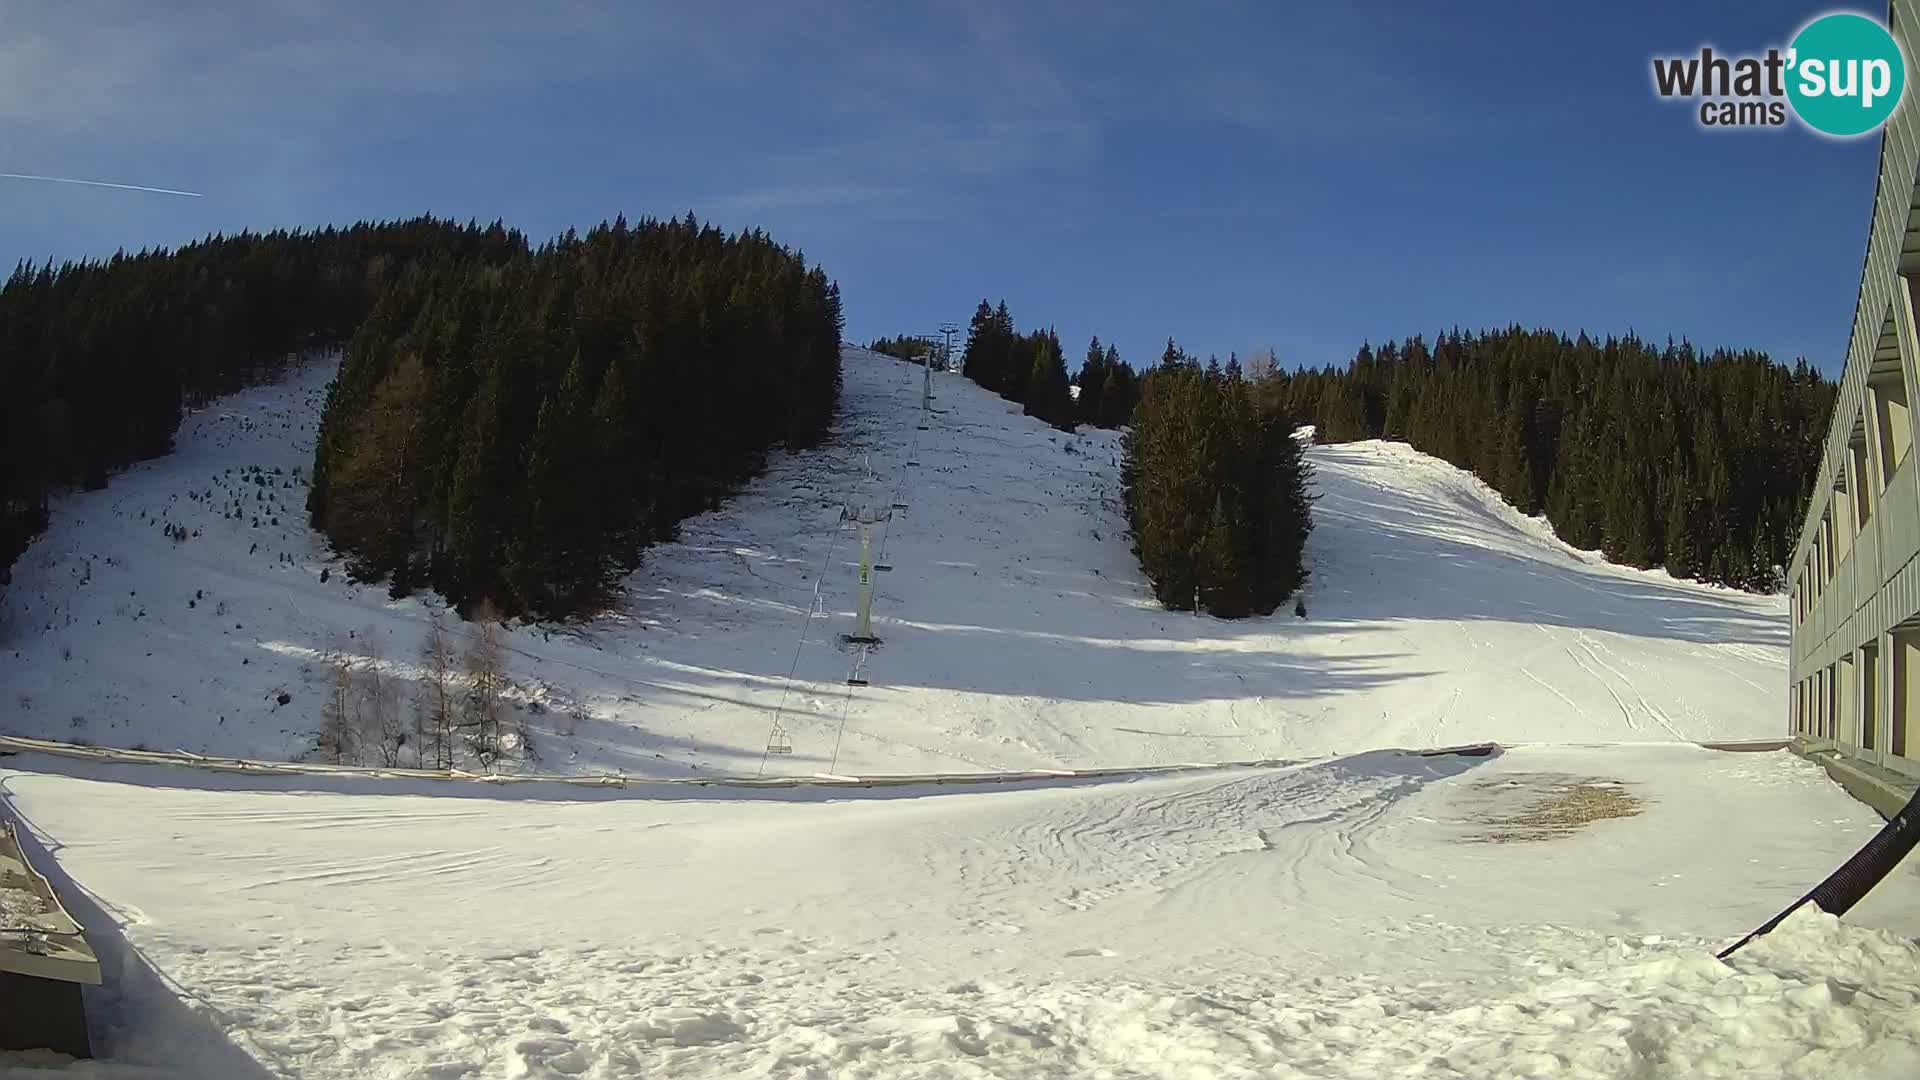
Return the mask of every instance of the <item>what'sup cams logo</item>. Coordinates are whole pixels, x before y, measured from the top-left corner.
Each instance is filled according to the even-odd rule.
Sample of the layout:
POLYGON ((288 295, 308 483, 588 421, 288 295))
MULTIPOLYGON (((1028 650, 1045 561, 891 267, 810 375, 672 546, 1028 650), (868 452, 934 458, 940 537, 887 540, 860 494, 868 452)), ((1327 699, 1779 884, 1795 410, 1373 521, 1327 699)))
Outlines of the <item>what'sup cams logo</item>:
POLYGON ((1708 128, 1782 127, 1791 113, 1812 130, 1831 137, 1846 138, 1870 133, 1883 125, 1904 97, 1907 64, 1899 43, 1882 23, 1862 14, 1836 11, 1816 18, 1800 29, 1786 49, 1770 48, 1763 55, 1722 56, 1707 46, 1694 55, 1652 58, 1653 83, 1659 98, 1697 100, 1697 123, 1708 128))

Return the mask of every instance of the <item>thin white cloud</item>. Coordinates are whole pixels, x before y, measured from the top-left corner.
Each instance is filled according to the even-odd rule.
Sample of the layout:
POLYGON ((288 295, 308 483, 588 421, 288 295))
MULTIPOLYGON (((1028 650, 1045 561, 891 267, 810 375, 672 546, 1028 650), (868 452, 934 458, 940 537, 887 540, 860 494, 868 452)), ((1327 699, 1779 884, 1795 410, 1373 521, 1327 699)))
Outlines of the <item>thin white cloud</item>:
POLYGON ((203 193, 165 188, 68 177, 49 176, 15 173, 0 173, 0 179, 23 181, 34 181, 115 189, 175 196, 198 198, 204 197, 203 193))
MULTIPOLYGON (((1335 138, 1344 120, 1292 111, 1301 65, 1321 62, 1243 32, 1264 6, 1202 4, 1176 14, 1155 3, 988 5, 959 0, 912 6, 806 7, 764 0, 720 5, 424 0, 398 4, 368 0, 145 3, 74 0, 0 12, 0 165, 36 175, 166 177, 219 196, 222 208, 271 221, 312 220, 306 208, 332 188, 365 189, 370 178, 434 171, 421 155, 466 155, 495 135, 503 145, 530 139, 528 114, 499 115, 518 106, 555 110, 554 120, 607 126, 607 160, 580 162, 580 172, 633 178, 631 210, 650 211, 671 191, 702 212, 892 218, 975 204, 1004 180, 1054 186, 1099 171, 1109 134, 1149 118, 1174 125, 1200 115, 1277 138, 1311 128, 1335 138), (712 141, 675 142, 706 124, 712 141)), ((534 159, 493 181, 476 172, 473 190, 484 199, 518 196, 557 163, 534 159)), ((1385 87, 1351 106, 1376 133, 1385 104, 1415 116, 1397 88, 1385 87)), ((574 216, 584 208, 559 203, 552 214, 574 216)), ((1341 70, 1366 79, 1364 62, 1341 70)))

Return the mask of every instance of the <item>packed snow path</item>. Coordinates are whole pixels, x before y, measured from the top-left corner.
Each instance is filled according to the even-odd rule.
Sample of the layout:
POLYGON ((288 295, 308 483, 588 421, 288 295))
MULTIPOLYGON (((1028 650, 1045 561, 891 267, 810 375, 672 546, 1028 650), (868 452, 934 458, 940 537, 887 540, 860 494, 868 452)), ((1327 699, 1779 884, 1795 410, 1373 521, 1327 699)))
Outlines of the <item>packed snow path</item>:
MULTIPOLYGON (((936 377, 936 416, 921 416, 919 367, 849 348, 842 415, 830 446, 796 455, 775 454, 765 475, 717 511, 686 522, 681 541, 653 549, 610 615, 577 628, 515 630, 510 646, 546 771, 618 770, 637 776, 758 772, 777 707, 795 753, 768 761, 768 772, 812 773, 832 765, 862 774, 1286 758, 1394 745, 1762 738, 1784 731, 1786 603, 1616 567, 1565 546, 1469 475, 1401 445, 1373 442, 1312 450, 1318 493, 1306 621, 1290 613, 1233 623, 1159 610, 1140 577, 1119 507, 1118 436, 1109 432, 1058 433, 956 375, 936 377), (907 504, 874 532, 878 554, 896 569, 876 575, 879 645, 864 666, 871 686, 848 688, 858 537, 839 520, 844 506, 885 508, 907 504)), ((304 480, 329 367, 320 363, 278 386, 251 389, 188 417, 174 454, 116 476, 108 490, 58 499, 50 532, 21 558, 0 612, 0 681, 9 702, 0 730, 37 737, 281 760, 308 753, 318 724, 330 641, 404 662, 417 654, 427 612, 420 598, 392 602, 382 586, 354 586, 304 523, 304 480)))
POLYGON ((97 929, 110 986, 93 1003, 111 1059, 201 1077, 1117 1077, 1912 1077, 1920 1066, 1920 945, 1920 872, 1909 862, 1847 919, 1799 917, 1723 965, 1711 956, 1839 863, 1878 823, 1809 764, 1784 753, 1726 754, 1683 746, 1523 748, 1485 759, 1376 752, 1289 767, 1107 784, 944 794, 907 788, 836 797, 796 789, 751 797, 710 787, 653 800, 556 788, 511 790, 304 777, 272 781, 161 767, 104 766, 26 755, 0 762, 0 791, 76 882, 76 912, 97 929))

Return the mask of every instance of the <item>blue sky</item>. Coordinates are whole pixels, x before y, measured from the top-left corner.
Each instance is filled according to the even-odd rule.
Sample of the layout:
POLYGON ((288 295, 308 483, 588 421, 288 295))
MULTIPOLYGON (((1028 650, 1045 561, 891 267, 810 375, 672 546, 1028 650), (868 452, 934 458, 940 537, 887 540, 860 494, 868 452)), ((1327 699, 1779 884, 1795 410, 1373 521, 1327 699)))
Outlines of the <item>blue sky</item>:
POLYGON ((0 171, 84 177, 205 192, 200 200, 0 179, 0 260, 96 256, 228 230, 434 214, 505 220, 541 237, 612 216, 694 212, 727 227, 762 225, 841 281, 852 339, 965 322, 980 297, 1006 298, 1019 324, 1052 323, 1075 355, 1094 332, 1137 362, 1155 358, 1168 335, 1201 354, 1273 345, 1285 363, 1344 362, 1362 340, 1517 322, 1755 347, 1837 371, 1851 319, 1870 213, 1878 137, 1835 143, 1798 130, 1703 132, 1687 106, 1654 98, 1649 56, 1782 45, 1821 5, 1764 3, 1470 4, 1185 3, 498 3, 72 3, 0 6, 0 171))

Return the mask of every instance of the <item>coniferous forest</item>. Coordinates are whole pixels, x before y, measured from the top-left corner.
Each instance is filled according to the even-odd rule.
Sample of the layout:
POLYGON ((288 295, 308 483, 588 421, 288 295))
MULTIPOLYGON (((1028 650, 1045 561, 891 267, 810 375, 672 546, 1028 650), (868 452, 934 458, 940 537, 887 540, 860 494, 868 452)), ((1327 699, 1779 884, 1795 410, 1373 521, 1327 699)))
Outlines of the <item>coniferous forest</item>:
POLYGON ((8 567, 45 526, 48 494, 66 487, 104 488, 113 469, 169 452, 183 409, 278 375, 298 352, 347 346, 323 419, 308 510, 361 576, 391 578, 397 592, 428 583, 462 605, 489 599, 503 614, 569 615, 594 602, 601 585, 686 515, 705 509, 756 469, 770 447, 804 448, 823 438, 838 401, 841 318, 837 285, 761 233, 729 235, 685 221, 616 222, 533 249, 518 231, 428 218, 318 230, 217 236, 177 249, 37 268, 22 264, 0 291, 0 495, 0 567, 8 567))
POLYGON ((1305 449, 1292 435, 1294 424, 1284 414, 1262 409, 1236 361, 1224 369, 1212 361, 1204 368, 1170 341, 1160 364, 1146 372, 1124 441, 1123 489, 1135 550, 1161 604, 1176 610, 1202 610, 1225 619, 1272 612, 1305 583, 1304 545, 1312 524, 1305 449))
POLYGON ((1279 374, 1261 387, 1268 408, 1315 424, 1321 441, 1395 438, 1475 473, 1526 514, 1544 513, 1561 538, 1579 548, 1601 550, 1612 561, 1751 590, 1774 590, 1797 537, 1834 398, 1834 386, 1802 360, 1790 369, 1755 351, 1700 351, 1685 343, 1660 348, 1631 337, 1599 340, 1516 327, 1476 334, 1453 331, 1430 346, 1419 338, 1362 349, 1347 367, 1279 374))
POLYGON ((317 230, 217 235, 184 247, 39 268, 22 263, 0 290, 0 461, 0 577, 45 525, 48 494, 63 487, 102 488, 112 470, 169 452, 182 410, 277 374, 291 353, 345 343, 383 291, 409 267, 434 257, 479 265, 496 264, 525 249, 525 240, 496 223, 487 228, 425 218, 317 230))
POLYGON ((1019 334, 1004 300, 996 308, 982 299, 971 321, 962 358, 962 372, 973 382, 1023 406, 1026 413, 1069 432, 1079 422, 1112 429, 1127 423, 1139 394, 1137 375, 1112 346, 1102 349, 1096 336, 1080 371, 1070 380, 1058 335, 1051 329, 1019 334), (1069 387, 1079 385, 1077 399, 1069 387))
POLYGON ((589 610, 612 579, 633 568, 646 544, 672 536, 677 521, 716 506, 779 445, 795 452, 824 438, 839 399, 842 317, 838 288, 819 270, 757 231, 730 236, 689 218, 680 221, 605 224, 495 265, 441 261, 422 265, 389 286, 354 336, 322 418, 308 511, 363 577, 391 577, 396 593, 426 583, 460 605, 489 600, 504 613, 564 616, 589 610))

